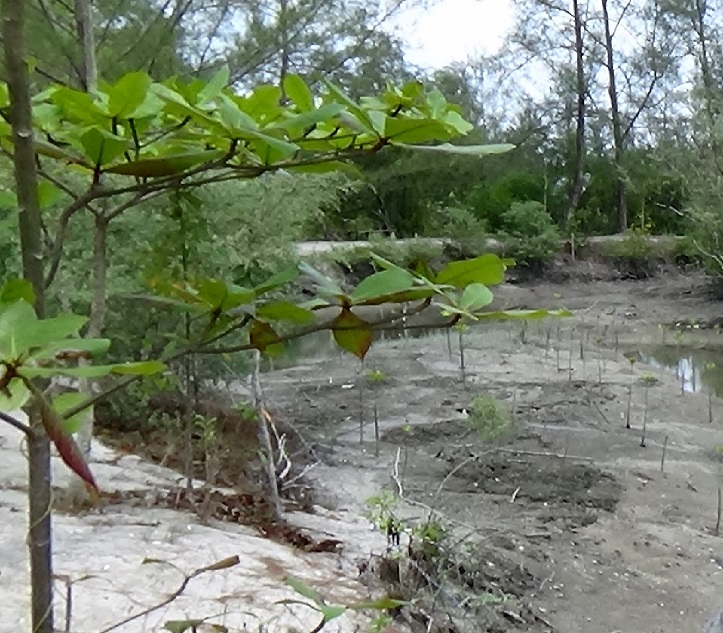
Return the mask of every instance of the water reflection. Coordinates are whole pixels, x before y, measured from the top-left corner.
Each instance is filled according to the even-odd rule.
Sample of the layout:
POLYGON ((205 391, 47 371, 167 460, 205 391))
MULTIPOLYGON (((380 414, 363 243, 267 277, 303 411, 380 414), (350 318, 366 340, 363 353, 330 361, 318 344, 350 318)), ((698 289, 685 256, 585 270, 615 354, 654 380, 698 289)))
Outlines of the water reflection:
POLYGON ((711 350, 699 349, 682 346, 662 346, 641 353, 642 361, 654 367, 674 372, 686 392, 699 392, 705 390, 710 390, 718 396, 723 396, 723 350, 711 350))

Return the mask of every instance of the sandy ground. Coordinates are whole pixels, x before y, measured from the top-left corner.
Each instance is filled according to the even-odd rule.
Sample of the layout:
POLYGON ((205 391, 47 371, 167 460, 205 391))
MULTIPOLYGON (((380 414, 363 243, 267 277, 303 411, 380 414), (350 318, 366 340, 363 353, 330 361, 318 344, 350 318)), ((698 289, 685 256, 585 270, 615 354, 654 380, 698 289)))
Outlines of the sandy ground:
MULTIPOLYGON (((73 633, 95 633, 163 598, 183 580, 179 572, 141 563, 148 557, 169 561, 187 572, 237 553, 241 565, 195 580, 185 600, 114 631, 158 631, 166 619, 218 615, 231 630, 310 631, 317 622, 311 611, 297 612, 275 602, 292 595, 282 582, 285 573, 298 575, 339 601, 364 598, 368 590, 357 572, 357 560, 384 552, 386 539, 365 520, 366 500, 386 489, 403 497, 394 510, 407 526, 423 524, 431 510, 451 530, 457 551, 466 551, 466 568, 456 565, 460 586, 441 586, 436 612, 462 632, 471 620, 479 631, 552 631, 564 633, 698 633, 712 613, 723 607, 723 540, 714 534, 720 467, 714 447, 723 443, 723 403, 706 391, 681 393, 681 379, 672 371, 629 362, 624 353, 656 346, 716 346, 719 331, 688 330, 678 336, 658 325, 716 318, 721 310, 700 278, 674 275, 645 281, 541 283, 506 288, 500 293, 507 304, 522 307, 566 307, 575 311, 575 318, 527 324, 486 325, 465 333, 465 380, 460 373, 458 340, 453 336, 451 355, 445 334, 379 342, 361 366, 318 339, 302 365, 264 374, 266 394, 274 416, 290 421, 314 447, 319 462, 310 473, 322 507, 314 514, 293 514, 293 521, 343 541, 342 554, 308 554, 262 539, 248 528, 212 522, 206 526, 193 514, 156 508, 113 506, 98 514, 56 517, 56 572, 76 579, 73 633), (479 394, 491 394, 508 405, 517 423, 516 435, 502 442, 487 443, 468 431, 464 416, 457 412, 479 394), (624 426, 631 384, 630 430, 624 426), (374 441, 374 409, 379 420, 379 442, 374 441), (385 379, 375 382, 365 375, 377 369, 385 379), (492 596, 489 602, 468 601, 470 596, 492 596)), ((0 428, 0 632, 27 630, 25 601, 16 588, 25 585, 24 466, 16 433, 0 428)), ((94 467, 103 488, 172 489, 179 478, 174 472, 98 447, 94 467)), ((367 630, 352 618, 333 622, 327 630, 367 630)))

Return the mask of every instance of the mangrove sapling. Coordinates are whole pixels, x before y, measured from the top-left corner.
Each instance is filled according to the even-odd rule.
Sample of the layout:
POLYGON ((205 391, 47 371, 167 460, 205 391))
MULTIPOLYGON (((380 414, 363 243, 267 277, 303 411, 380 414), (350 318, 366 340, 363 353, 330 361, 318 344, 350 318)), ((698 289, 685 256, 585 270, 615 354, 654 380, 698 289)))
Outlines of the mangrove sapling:
POLYGON ((626 429, 631 429, 630 418, 631 420, 631 411, 633 391, 634 379, 633 368, 636 361, 636 357, 632 352, 626 355, 629 362, 630 368, 630 380, 628 392, 628 398, 626 412, 626 429))
POLYGON ((644 404, 643 419, 642 432, 640 444, 641 447, 646 447, 646 432, 648 415, 649 397, 649 389, 657 380, 654 376, 647 374, 641 377, 644 384, 644 404))
POLYGON ((459 353, 459 363, 461 380, 464 386, 466 386, 466 369, 465 354, 464 333, 468 327, 465 324, 459 323, 454 326, 458 333, 459 353))
POLYGON ((364 362, 363 358, 360 362, 358 371, 359 373, 359 381, 358 379, 359 387, 359 434, 360 446, 363 446, 364 442, 364 407, 365 381, 362 374, 364 367, 364 362))
POLYGON ((723 502, 722 504, 723 499, 722 490, 720 485, 718 485, 717 490, 717 510, 716 515, 715 536, 720 536, 721 517, 723 509, 722 508, 723 502))
POLYGON ((379 422, 378 407, 375 401, 373 408, 374 422, 375 444, 375 457, 379 457, 380 451, 380 443, 379 422))
POLYGON ((568 367, 568 380, 571 381, 573 372, 573 359, 574 337, 574 329, 571 329, 570 332, 569 348, 568 367))
POLYGON ((661 463, 660 469, 662 474, 664 474, 664 469, 667 447, 669 437, 667 434, 664 439, 662 450, 661 463))
POLYGON ((445 333, 447 345, 448 355, 449 361, 452 362, 453 360, 453 352, 452 343, 451 332, 449 328, 447 328, 446 330, 445 328, 445 333))
POLYGON ((546 330, 545 350, 545 354, 544 359, 546 363, 548 361, 551 339, 551 329, 548 327, 546 330))

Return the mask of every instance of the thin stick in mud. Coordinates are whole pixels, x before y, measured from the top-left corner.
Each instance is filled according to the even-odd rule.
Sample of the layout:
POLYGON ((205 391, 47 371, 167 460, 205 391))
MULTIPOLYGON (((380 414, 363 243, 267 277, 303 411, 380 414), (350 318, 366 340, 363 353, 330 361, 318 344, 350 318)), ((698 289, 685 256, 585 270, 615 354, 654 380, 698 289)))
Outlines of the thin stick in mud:
POLYGON ((664 475, 664 469, 667 447, 669 437, 667 434, 664 439, 662 451, 661 462, 660 470, 664 475))
POLYGON ((720 535, 720 531, 722 508, 722 491, 721 486, 718 486, 717 491, 717 517, 715 529, 715 535, 718 536, 720 535))
POLYGON ((378 407, 376 401, 373 408, 374 422, 375 444, 375 457, 379 457, 380 451, 380 439, 379 426, 378 407))

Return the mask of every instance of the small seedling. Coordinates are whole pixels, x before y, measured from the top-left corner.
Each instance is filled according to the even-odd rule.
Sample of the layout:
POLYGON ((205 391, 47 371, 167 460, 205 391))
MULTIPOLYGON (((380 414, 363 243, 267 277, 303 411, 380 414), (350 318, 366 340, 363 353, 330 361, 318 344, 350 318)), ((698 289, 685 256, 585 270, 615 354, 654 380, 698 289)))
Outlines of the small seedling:
POLYGON ((386 373, 379 369, 374 369, 367 372, 366 377, 368 381, 376 384, 386 382, 388 377, 386 373))

